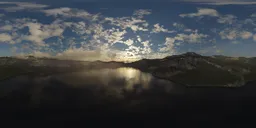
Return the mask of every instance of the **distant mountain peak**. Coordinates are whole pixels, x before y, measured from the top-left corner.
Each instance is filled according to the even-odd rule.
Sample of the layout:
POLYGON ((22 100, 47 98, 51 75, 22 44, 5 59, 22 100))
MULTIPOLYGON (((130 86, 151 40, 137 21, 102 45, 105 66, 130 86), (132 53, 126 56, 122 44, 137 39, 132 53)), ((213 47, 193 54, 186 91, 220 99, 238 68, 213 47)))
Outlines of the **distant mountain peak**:
POLYGON ((194 52, 188 52, 181 55, 190 56, 201 56, 201 55, 194 52))

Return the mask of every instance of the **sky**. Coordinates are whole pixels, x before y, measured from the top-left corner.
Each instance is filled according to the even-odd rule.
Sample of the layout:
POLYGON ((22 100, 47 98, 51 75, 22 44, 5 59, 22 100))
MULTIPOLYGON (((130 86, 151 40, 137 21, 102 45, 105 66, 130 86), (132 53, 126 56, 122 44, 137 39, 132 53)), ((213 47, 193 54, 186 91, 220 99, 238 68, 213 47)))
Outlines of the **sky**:
POLYGON ((6 0, 4 1, 0 0, 0 56, 16 56, 21 57, 31 55, 38 57, 52 57, 62 59, 66 59, 92 61, 96 60, 111 61, 133 61, 145 58, 149 59, 160 58, 172 55, 181 54, 187 52, 195 52, 204 55, 217 55, 253 57, 256 56, 256 2, 248 0, 15 0, 6 0))

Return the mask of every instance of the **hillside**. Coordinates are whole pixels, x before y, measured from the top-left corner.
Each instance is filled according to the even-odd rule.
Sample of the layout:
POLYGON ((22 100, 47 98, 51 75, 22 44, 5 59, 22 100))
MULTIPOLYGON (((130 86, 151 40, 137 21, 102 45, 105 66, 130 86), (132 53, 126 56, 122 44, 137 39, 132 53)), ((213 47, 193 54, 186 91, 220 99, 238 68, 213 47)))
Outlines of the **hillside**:
POLYGON ((151 73, 156 77, 170 80, 179 83, 190 86, 219 86, 234 87, 241 86, 250 81, 256 80, 256 67, 255 58, 237 58, 221 56, 202 56, 198 54, 189 52, 191 53, 187 53, 180 55, 170 56, 162 59, 158 59, 146 60, 146 59, 135 62, 129 64, 129 66, 140 69, 142 71, 151 73))

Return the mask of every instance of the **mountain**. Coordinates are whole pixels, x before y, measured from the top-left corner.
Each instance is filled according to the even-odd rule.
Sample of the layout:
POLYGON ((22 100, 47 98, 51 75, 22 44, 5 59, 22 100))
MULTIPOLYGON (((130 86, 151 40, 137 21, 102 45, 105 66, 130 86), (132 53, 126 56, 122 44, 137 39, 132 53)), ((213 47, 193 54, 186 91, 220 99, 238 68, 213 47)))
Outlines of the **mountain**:
POLYGON ((256 80, 256 67, 255 58, 247 58, 241 57, 237 58, 233 57, 217 56, 202 56, 196 53, 190 52, 185 54, 170 56, 166 57, 162 59, 150 59, 152 60, 145 59, 135 62, 128 64, 131 67, 137 68, 145 72, 149 72, 154 76, 160 78, 170 80, 182 84, 189 86, 223 86, 232 87, 241 86, 245 84, 246 82, 256 80))
POLYGON ((220 55, 210 56, 203 56, 193 52, 189 52, 180 55, 176 55, 170 56, 160 59, 143 59, 135 62, 129 63, 116 62, 114 61, 110 62, 96 61, 92 62, 86 61, 61 60, 50 58, 38 58, 31 56, 26 58, 0 57, 0 80, 10 76, 13 76, 24 73, 31 73, 34 75, 47 75, 55 73, 66 73, 78 71, 94 69, 109 68, 130 67, 138 69, 144 72, 147 72, 158 78, 169 80, 174 82, 188 86, 208 86, 235 87, 245 85, 247 82, 256 80, 256 58, 234 57, 229 57, 220 55))

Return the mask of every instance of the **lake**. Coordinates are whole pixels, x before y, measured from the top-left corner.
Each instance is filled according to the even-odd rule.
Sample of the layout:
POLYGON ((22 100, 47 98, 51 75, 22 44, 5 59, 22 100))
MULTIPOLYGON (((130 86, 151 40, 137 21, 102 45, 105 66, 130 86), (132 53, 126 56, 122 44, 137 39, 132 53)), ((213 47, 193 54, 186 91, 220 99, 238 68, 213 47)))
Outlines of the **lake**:
POLYGON ((18 76, 14 78, 0 82, 0 109, 4 113, 6 113, 5 117, 14 118, 24 118, 24 113, 30 119, 53 119, 57 118, 66 119, 83 118, 88 115, 97 117, 131 115, 131 113, 142 114, 154 114, 158 113, 170 115, 170 119, 181 120, 221 120, 227 118, 233 119, 248 114, 254 115, 256 105, 254 105, 256 97, 255 93, 256 89, 255 82, 250 83, 246 86, 241 88, 189 88, 176 84, 172 82, 156 78, 151 75, 132 68, 119 68, 117 69, 109 69, 91 70, 46 76, 18 76), (18 114, 16 110, 20 110, 18 114), (68 111, 73 111, 68 113, 68 111))

